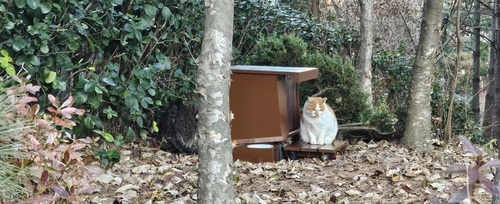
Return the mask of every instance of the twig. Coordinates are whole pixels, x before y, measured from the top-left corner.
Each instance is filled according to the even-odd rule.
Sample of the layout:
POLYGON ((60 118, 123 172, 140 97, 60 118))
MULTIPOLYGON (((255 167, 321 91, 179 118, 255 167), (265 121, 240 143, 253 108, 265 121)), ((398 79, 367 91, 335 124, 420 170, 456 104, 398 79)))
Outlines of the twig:
POLYGON ((396 133, 397 133, 397 131, 385 132, 380 132, 376 127, 368 126, 357 126, 349 124, 345 124, 347 125, 341 125, 337 128, 340 130, 345 131, 371 131, 375 132, 380 135, 392 135, 396 133))
POLYGON ((328 87, 326 88, 325 88, 322 90, 312 95, 312 97, 316 97, 322 94, 327 91, 332 90, 334 89, 328 87))

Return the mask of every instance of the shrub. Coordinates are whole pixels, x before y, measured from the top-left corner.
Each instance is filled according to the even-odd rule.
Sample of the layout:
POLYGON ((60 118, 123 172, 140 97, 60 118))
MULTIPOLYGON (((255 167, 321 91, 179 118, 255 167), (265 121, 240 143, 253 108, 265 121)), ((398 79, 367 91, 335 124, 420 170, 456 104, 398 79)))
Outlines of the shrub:
POLYGON ((300 83, 299 88, 300 101, 302 105, 308 97, 322 90, 328 89, 320 96, 329 98, 327 102, 336 110, 337 117, 343 122, 349 122, 356 121, 358 113, 368 108, 365 104, 366 94, 362 91, 358 79, 357 71, 348 63, 343 63, 339 57, 330 57, 317 51, 306 51, 306 45, 301 38, 292 34, 280 36, 273 35, 256 45, 254 55, 248 57, 248 63, 254 65, 309 67, 317 67, 319 71, 318 79, 300 83))
POLYGON ((235 0, 235 27, 233 41, 233 45, 236 49, 234 62, 237 64, 245 63, 245 59, 255 53, 254 47, 260 39, 266 38, 274 32, 279 36, 293 33, 304 40, 307 45, 307 50, 316 50, 329 56, 341 56, 343 60, 350 58, 354 59, 353 53, 355 53, 359 44, 359 32, 351 25, 341 25, 333 26, 329 21, 319 21, 313 18, 303 11, 293 8, 294 2, 283 3, 278 0, 274 6, 259 0, 235 0))
MULTIPOLYGON (((168 98, 191 98, 195 87, 193 81, 196 70, 195 59, 200 53, 204 24, 204 3, 200 0, 164 1, 155 0, 146 2, 138 1, 53 1, 47 2, 2 0, 0 4, 0 58, 1 75, 7 72, 12 74, 25 69, 32 77, 30 82, 41 86, 41 91, 36 95, 42 110, 49 106, 48 93, 58 98, 74 97, 75 104, 87 111, 75 120, 77 126, 67 131, 80 137, 96 133, 92 130, 98 130, 115 135, 122 133, 126 138, 145 137, 154 120, 153 116, 161 106, 167 105, 168 98), (13 64, 5 63, 4 55, 11 56, 13 64)), ((348 26, 334 28, 323 22, 317 22, 304 13, 284 4, 273 6, 262 5, 259 0, 236 0, 235 5, 235 19, 234 44, 235 62, 243 62, 261 36, 267 36, 274 32, 280 35, 293 32, 305 39, 309 49, 316 49, 331 55, 342 52, 344 57, 350 55, 357 44, 357 31, 348 26)))
POLYGON ((6 1, 0 3, 0 50, 11 55, 17 70, 25 69, 32 77, 33 82, 42 86, 42 90, 38 95, 42 109, 50 105, 47 95, 51 94, 59 98, 66 98, 70 95, 74 96, 75 104, 87 110, 86 114, 77 118, 82 122, 72 132, 80 136, 95 129, 103 129, 114 133, 123 132, 128 136, 135 137, 135 132, 143 132, 151 125, 153 112, 165 102, 167 97, 185 97, 191 93, 194 87, 191 78, 195 71, 194 56, 198 55, 201 44, 201 33, 204 8, 200 0, 178 1, 174 3, 154 0, 148 2, 126 1, 56 1, 36 3, 36 1, 6 1), (103 109, 111 109, 117 113, 116 117, 107 119, 103 109), (101 120, 109 121, 104 124, 101 120))
POLYGON ((62 104, 55 96, 49 94, 48 99, 51 104, 47 109, 50 114, 38 112, 40 106, 37 103, 37 98, 33 97, 42 87, 29 84, 16 75, 10 75, 18 84, 6 86, 2 84, 3 89, 0 95, 0 163, 2 163, 0 170, 0 186, 4 188, 0 189, 0 197, 4 199, 21 199, 25 202, 30 203, 52 202, 57 203, 83 203, 83 195, 97 192, 97 186, 93 181, 93 177, 104 172, 95 161, 93 154, 87 154, 89 145, 94 141, 89 138, 79 139, 68 132, 77 124, 72 120, 78 115, 83 115, 85 111, 71 106, 75 103, 70 95, 62 104))

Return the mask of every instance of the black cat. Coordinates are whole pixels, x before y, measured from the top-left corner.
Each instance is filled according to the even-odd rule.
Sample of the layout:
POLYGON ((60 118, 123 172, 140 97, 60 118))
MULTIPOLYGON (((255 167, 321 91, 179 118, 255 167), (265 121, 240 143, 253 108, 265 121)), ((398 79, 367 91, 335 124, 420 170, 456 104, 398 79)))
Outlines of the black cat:
POLYGON ((164 151, 175 153, 198 153, 197 145, 196 116, 196 112, 194 107, 188 107, 179 99, 174 102, 170 103, 168 109, 162 111, 158 125, 159 129, 160 149, 164 151))

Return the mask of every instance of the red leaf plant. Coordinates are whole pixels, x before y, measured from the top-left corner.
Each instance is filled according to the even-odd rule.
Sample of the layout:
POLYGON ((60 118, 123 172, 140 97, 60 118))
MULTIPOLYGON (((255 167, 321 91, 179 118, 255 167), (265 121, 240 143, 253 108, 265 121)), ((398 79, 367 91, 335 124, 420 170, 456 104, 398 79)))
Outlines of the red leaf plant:
POLYGON ((459 140, 461 141, 462 145, 464 145, 468 151, 470 151, 475 158, 475 166, 469 169, 468 167, 462 166, 453 166, 449 167, 446 171, 450 173, 463 173, 467 174, 468 178, 467 184, 449 198, 448 203, 457 203, 462 201, 469 197, 472 197, 475 188, 478 187, 485 189, 488 192, 494 195, 500 195, 500 191, 498 186, 491 181, 485 178, 479 171, 481 167, 493 167, 500 168, 500 160, 496 159, 497 160, 484 161, 481 150, 475 148, 469 140, 464 136, 459 136, 459 140))
POLYGON ((66 128, 71 129, 76 125, 71 116, 78 115, 83 115, 85 110, 72 107, 74 101, 71 95, 61 105, 57 98, 49 94, 47 97, 53 106, 46 108, 50 115, 43 113, 38 113, 38 104, 32 104, 38 101, 36 98, 30 95, 35 93, 39 90, 39 86, 27 85, 20 86, 8 89, 7 92, 19 91, 24 92, 20 100, 12 100, 17 102, 16 107, 19 113, 32 120, 35 126, 35 131, 26 135, 28 143, 24 144, 29 161, 19 161, 18 166, 25 168, 31 168, 32 176, 21 175, 19 176, 25 187, 34 195, 22 203, 29 203, 52 202, 86 203, 83 196, 99 191, 99 186, 92 180, 95 176, 104 172, 99 166, 99 162, 84 161, 84 158, 88 158, 92 151, 88 151, 90 147, 87 139, 78 139, 73 135, 60 131, 66 128))

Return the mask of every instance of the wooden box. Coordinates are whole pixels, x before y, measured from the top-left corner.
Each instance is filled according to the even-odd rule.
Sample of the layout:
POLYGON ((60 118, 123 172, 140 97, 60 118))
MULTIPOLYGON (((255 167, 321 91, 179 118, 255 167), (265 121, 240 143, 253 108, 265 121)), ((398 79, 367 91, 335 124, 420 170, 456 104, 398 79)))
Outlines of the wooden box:
POLYGON ((317 78, 318 74, 318 68, 296 67, 255 66, 240 65, 231 67, 232 74, 231 77, 232 81, 230 89, 230 108, 235 117, 231 123, 231 136, 234 144, 239 144, 279 142, 299 133, 300 119, 300 109, 298 89, 298 83, 317 78))

